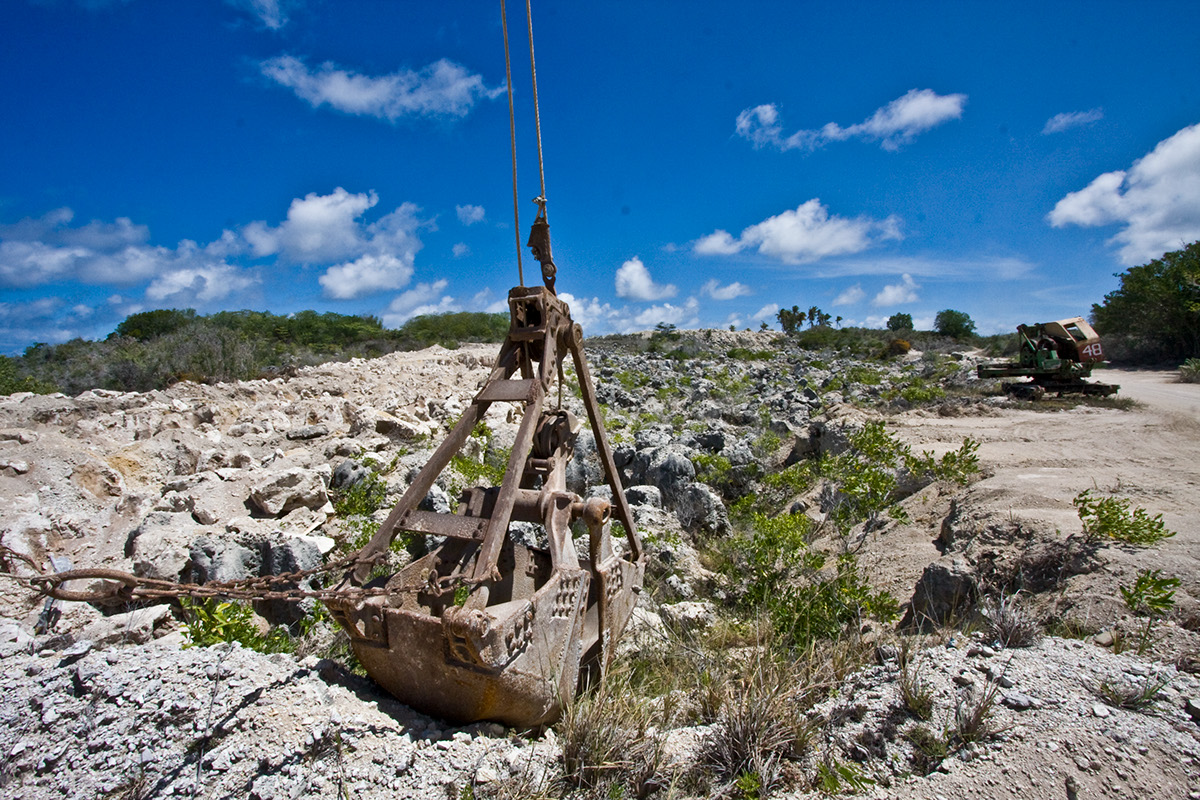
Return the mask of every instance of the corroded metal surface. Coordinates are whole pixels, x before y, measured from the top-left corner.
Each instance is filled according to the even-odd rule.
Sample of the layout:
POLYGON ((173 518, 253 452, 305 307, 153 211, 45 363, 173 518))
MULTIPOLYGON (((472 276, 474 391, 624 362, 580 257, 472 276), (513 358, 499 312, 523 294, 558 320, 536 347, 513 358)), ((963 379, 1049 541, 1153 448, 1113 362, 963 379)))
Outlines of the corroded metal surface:
POLYGON ((1099 335, 1081 316, 1056 321, 1016 327, 1021 341, 1017 360, 988 362, 977 366, 977 375, 982 378, 1009 377, 1028 377, 1030 382, 1005 382, 1005 391, 1022 399, 1038 399, 1047 392, 1107 395, 1117 392, 1120 386, 1088 382, 1094 365, 1104 361, 1104 354, 1099 335))
POLYGON ((456 721, 495 720, 523 728, 552 721, 577 689, 581 677, 603 674, 636 602, 644 574, 643 551, 613 461, 582 348, 582 330, 571 320, 568 306, 547 287, 514 287, 509 296, 511 324, 495 368, 468 408, 403 495, 341 582, 347 596, 327 602, 334 616, 349 631, 354 651, 372 678, 399 699, 423 711, 456 721), (467 488, 454 515, 422 511, 417 507, 493 402, 523 402, 524 411, 501 486, 467 488), (545 402, 568 353, 573 359, 598 456, 614 500, 584 499, 566 490, 566 470, 581 425, 572 414, 545 402), (371 578, 371 567, 401 532, 444 537, 434 550, 393 574, 371 578), (545 532, 544 548, 511 535, 512 522, 536 522, 545 532), (577 552, 572 527, 587 531, 588 552, 577 552), (619 522, 624 534, 614 541, 612 522, 619 522), (383 590, 381 594, 353 594, 360 589, 383 590))

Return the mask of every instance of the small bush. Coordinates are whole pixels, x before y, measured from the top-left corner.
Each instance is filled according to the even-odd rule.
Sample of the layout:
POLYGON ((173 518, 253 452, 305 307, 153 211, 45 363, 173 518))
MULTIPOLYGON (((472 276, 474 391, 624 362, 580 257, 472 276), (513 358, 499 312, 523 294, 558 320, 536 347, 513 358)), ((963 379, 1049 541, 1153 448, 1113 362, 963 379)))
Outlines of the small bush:
POLYGON ((1153 623, 1158 617, 1168 614, 1175 604, 1174 594, 1181 581, 1177 578, 1161 578, 1161 570, 1142 570, 1137 576, 1132 586, 1120 586, 1119 588, 1127 608, 1136 615, 1146 617, 1146 623, 1139 636, 1137 653, 1144 654, 1153 642, 1153 623))
POLYGON ((189 642, 184 647, 201 646, 236 642, 248 649, 263 653, 292 652, 295 648, 294 641, 284 626, 276 626, 265 634, 259 628, 251 608, 245 603, 209 598, 199 602, 186 597, 180 599, 185 616, 185 636, 189 642))
POLYGON ((887 345, 881 353, 881 357, 898 357, 907 355, 911 348, 911 344, 907 340, 901 339, 892 339, 887 345))
POLYGON ((651 728, 652 710, 648 701, 634 697, 627 670, 614 669, 609 671, 603 680, 583 694, 569 701, 556 727, 561 738, 563 779, 570 787, 591 790, 604 789, 609 796, 624 797, 630 789, 634 796, 641 797, 658 781, 660 745, 651 728))
POLYGON ((1200 383, 1200 358, 1188 358, 1179 368, 1179 381, 1186 383, 1200 383))
POLYGON ((924 725, 915 725, 904 733, 904 738, 909 742, 913 749, 911 762, 915 770, 922 775, 927 775, 936 770, 949 754, 949 748, 946 734, 939 736, 924 725))
POLYGON ((899 678, 899 687, 902 701, 907 712, 918 719, 925 721, 932 719, 933 711, 933 692, 932 687, 924 675, 918 669, 917 665, 905 652, 901 662, 901 670, 899 678))
POLYGON ((1149 546, 1174 536, 1175 532, 1166 529, 1161 513, 1151 517, 1141 506, 1130 511, 1130 501, 1122 498, 1110 497, 1093 497, 1089 490, 1083 490, 1072 500, 1082 522, 1085 535, 1090 543, 1110 538, 1124 543, 1143 546, 1149 546))
POLYGON ((996 732, 991 720, 1000 687, 998 682, 987 681, 984 689, 977 694, 973 689, 965 696, 960 698, 956 706, 952 736, 952 742, 960 746, 988 739, 996 732))
POLYGON ((751 350, 747 348, 736 347, 725 352, 728 359, 742 361, 763 361, 772 360, 775 355, 772 351, 764 350, 751 350))
POLYGON ((991 637, 1005 648, 1017 648, 1034 646, 1041 638, 1041 631, 1036 621, 1024 611, 1015 597, 1002 595, 997 598, 992 599, 985 603, 980 612, 991 637))
POLYGON ((1169 678, 1158 676, 1137 683, 1124 679, 1103 679, 1092 691, 1107 704, 1116 708, 1137 711, 1142 711, 1150 708, 1160 699, 1161 691, 1169 682, 1169 678))
POLYGON ((766 660, 757 661, 752 672, 738 690, 727 694, 717 715, 704 757, 706 764, 714 768, 717 777, 726 782, 740 782, 754 786, 765 797, 782 777, 782 761, 794 753, 799 721, 787 696, 791 688, 791 677, 785 667, 771 663, 769 654, 766 660))

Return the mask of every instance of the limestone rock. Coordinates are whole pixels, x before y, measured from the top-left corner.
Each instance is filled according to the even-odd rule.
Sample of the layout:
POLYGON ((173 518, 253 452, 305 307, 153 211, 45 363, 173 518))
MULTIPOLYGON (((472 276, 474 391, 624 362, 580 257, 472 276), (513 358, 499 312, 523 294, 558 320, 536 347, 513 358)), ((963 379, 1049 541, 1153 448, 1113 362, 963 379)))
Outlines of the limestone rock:
POLYGON ((295 508, 304 507, 315 509, 323 508, 329 501, 326 486, 326 475, 320 471, 300 468, 292 468, 273 473, 259 481, 252 487, 250 498, 261 511, 270 516, 278 516, 295 508))

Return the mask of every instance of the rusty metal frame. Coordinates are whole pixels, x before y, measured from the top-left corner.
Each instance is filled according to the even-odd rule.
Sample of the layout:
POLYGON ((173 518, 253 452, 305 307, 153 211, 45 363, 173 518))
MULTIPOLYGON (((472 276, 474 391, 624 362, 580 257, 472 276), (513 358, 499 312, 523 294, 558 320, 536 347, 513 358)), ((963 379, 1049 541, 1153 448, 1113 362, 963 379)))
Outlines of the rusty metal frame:
POLYGON ((604 674, 636 601, 644 574, 644 553, 614 462, 582 346, 582 330, 571 320, 569 307, 547 287, 514 287, 509 293, 510 328, 493 370, 467 409, 412 482, 343 579, 341 589, 383 585, 388 590, 378 595, 352 594, 327 602, 335 618, 348 630, 355 652, 370 675, 393 695, 420 710, 458 721, 491 719, 518 726, 533 726, 553 720, 586 675, 604 674), (465 490, 456 514, 438 514, 417 508, 494 402, 523 403, 524 411, 501 486, 465 490), (545 408, 567 353, 571 355, 612 502, 595 498, 586 501, 566 489, 566 469, 580 424, 566 410, 545 408), (433 551, 390 576, 370 580, 371 570, 400 532, 446 537, 433 551), (508 533, 512 521, 540 522, 548 536, 547 550, 516 542, 508 533), (590 548, 583 556, 576 552, 571 528, 579 520, 588 529, 590 548), (625 530, 624 547, 615 548, 609 526, 614 517, 625 530))

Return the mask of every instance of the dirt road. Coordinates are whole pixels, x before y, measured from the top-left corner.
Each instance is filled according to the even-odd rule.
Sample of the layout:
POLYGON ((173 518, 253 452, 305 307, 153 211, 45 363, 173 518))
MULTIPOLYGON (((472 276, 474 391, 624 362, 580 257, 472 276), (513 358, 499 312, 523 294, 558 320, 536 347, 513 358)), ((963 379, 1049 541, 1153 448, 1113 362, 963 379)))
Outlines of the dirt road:
MULTIPOLYGON (((917 450, 931 450, 939 454, 958 447, 966 436, 980 443, 978 454, 986 478, 972 485, 958 500, 978 511, 993 513, 997 518, 1021 519, 1067 536, 1081 531, 1081 522, 1071 500, 1084 489, 1125 498, 1153 515, 1161 513, 1168 528, 1178 534, 1153 548, 1104 548, 1105 582, 1077 581, 1073 591, 1107 598, 1109 609, 1120 608, 1117 586, 1142 569, 1158 569, 1183 581, 1176 598, 1181 618, 1200 617, 1200 421, 1200 384, 1176 384, 1173 372, 1107 370, 1101 380, 1121 385, 1120 395, 1138 401, 1132 410, 1083 407, 1057 411, 1000 408, 988 416, 942 416, 926 411, 905 413, 889 421, 889 427, 917 450)), ((898 558, 887 583, 898 588, 919 576, 919 570, 937 555, 931 540, 937 536, 943 508, 931 508, 922 529, 908 531, 908 543, 892 542, 893 553, 908 553, 908 558, 898 558)))

